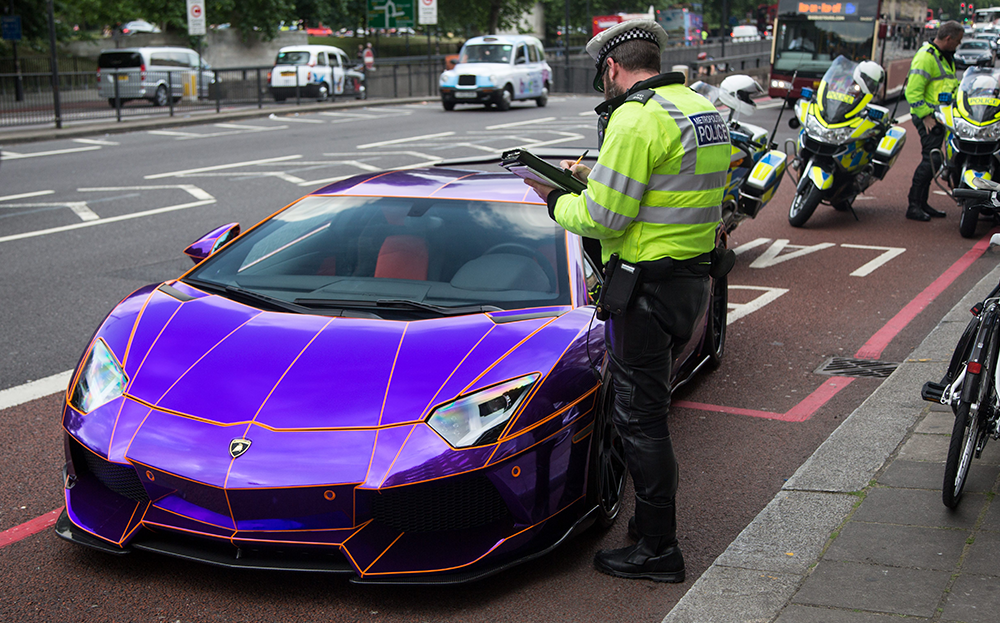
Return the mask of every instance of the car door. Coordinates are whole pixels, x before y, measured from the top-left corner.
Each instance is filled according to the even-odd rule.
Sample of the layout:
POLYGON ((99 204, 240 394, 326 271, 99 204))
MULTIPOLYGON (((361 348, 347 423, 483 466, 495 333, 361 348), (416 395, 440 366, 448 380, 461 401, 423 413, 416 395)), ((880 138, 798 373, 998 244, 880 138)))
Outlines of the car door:
POLYGON ((346 55, 338 50, 330 53, 330 65, 333 94, 340 95, 344 94, 345 80, 345 73, 346 55))
POLYGON ((523 42, 516 44, 515 49, 513 63, 513 76, 514 94, 516 99, 521 99, 533 97, 530 75, 530 58, 528 52, 527 45, 523 42))

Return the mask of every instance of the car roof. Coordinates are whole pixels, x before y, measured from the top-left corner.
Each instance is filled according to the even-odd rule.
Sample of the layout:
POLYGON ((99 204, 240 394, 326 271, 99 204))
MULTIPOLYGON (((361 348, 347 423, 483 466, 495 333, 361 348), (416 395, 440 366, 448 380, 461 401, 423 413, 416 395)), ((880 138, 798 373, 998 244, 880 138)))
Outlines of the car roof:
POLYGON ((524 42, 535 43, 541 43, 536 37, 525 35, 485 35, 471 38, 465 42, 466 45, 472 44, 493 43, 508 43, 512 44, 524 42))
POLYGON ((445 168, 424 168, 420 169, 394 170, 378 173, 362 174, 329 185, 314 191, 312 195, 368 196, 454 199, 513 202, 544 204, 537 194, 518 177, 506 171, 491 172, 445 168))
POLYGON ((285 46, 278 50, 279 53, 283 52, 298 51, 318 52, 323 51, 335 50, 341 52, 345 52, 340 48, 335 46, 312 44, 305 44, 301 45, 285 46))
POLYGON ((102 50, 100 54, 118 53, 137 52, 162 51, 175 51, 194 52, 194 50, 190 48, 171 46, 143 46, 139 47, 119 48, 102 50))

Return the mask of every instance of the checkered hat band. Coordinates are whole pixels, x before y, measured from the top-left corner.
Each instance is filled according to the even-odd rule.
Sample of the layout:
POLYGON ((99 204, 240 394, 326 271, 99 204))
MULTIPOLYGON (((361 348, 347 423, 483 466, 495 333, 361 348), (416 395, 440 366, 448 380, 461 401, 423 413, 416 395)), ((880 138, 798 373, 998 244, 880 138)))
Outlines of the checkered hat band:
POLYGON ((636 28, 619 34, 607 42, 602 48, 598 56, 598 60, 596 64, 597 68, 600 69, 610 52, 620 44, 630 40, 637 39, 649 41, 655 44, 659 45, 659 41, 656 35, 644 29, 636 28))

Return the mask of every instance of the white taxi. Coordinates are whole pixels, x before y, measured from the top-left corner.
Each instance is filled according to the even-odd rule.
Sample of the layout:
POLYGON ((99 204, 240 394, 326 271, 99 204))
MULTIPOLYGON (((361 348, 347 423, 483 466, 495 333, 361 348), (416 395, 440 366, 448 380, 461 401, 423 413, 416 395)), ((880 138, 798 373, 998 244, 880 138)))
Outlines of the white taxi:
POLYGON ((461 49, 457 66, 441 74, 439 85, 443 108, 448 111, 453 110, 456 104, 478 104, 495 105, 500 111, 509 109, 512 101, 533 99, 540 108, 546 105, 552 76, 541 42, 535 37, 520 35, 489 35, 469 39, 461 49))
POLYGON ((305 97, 323 101, 334 95, 353 94, 357 99, 365 98, 364 74, 351 68, 349 58, 343 50, 334 46, 316 45, 297 45, 280 48, 274 66, 267 76, 271 93, 277 102, 281 102, 288 98, 305 97))

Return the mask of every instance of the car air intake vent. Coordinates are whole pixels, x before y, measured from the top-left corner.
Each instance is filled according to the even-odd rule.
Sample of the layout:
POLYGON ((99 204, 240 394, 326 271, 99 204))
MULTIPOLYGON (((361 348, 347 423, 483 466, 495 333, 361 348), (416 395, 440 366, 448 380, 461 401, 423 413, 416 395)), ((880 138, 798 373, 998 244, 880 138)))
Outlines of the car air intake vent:
POLYGON ((508 509, 492 483, 484 475, 473 478, 446 479, 419 485, 401 487, 375 492, 372 499, 372 514, 374 521, 404 532, 421 532, 452 531, 485 526, 509 517, 508 509))
POLYGON ((460 75, 458 80, 458 84, 462 86, 476 86, 476 75, 460 75))
POLYGON ((108 461, 81 446, 77 441, 73 440, 72 456, 75 469, 79 472, 88 472, 114 493, 135 501, 144 502, 150 500, 134 468, 128 464, 121 464, 108 461))

